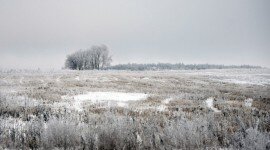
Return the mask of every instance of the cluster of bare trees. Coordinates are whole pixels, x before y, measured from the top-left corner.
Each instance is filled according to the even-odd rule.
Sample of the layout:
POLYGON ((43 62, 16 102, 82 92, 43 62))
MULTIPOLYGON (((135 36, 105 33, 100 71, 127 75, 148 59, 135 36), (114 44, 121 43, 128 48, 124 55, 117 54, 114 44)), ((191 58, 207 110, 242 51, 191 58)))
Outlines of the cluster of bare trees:
POLYGON ((109 53, 108 47, 104 45, 99 45, 101 46, 93 46, 89 49, 84 50, 80 50, 72 54, 68 55, 65 63, 65 67, 70 69, 77 70, 85 70, 102 69, 106 67, 110 66, 111 61, 112 61, 111 57, 109 53))

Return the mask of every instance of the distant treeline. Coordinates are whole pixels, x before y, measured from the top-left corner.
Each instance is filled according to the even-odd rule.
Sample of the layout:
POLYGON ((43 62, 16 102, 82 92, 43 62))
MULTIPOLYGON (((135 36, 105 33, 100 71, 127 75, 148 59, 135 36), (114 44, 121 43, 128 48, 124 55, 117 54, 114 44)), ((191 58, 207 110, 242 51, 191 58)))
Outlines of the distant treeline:
POLYGON ((120 64, 108 67, 107 69, 118 70, 133 70, 137 71, 150 70, 193 70, 212 69, 244 69, 259 68, 263 68, 259 66, 243 65, 224 65, 206 64, 190 64, 178 63, 174 64, 168 63, 161 63, 141 64, 133 63, 129 63, 127 64, 120 64))

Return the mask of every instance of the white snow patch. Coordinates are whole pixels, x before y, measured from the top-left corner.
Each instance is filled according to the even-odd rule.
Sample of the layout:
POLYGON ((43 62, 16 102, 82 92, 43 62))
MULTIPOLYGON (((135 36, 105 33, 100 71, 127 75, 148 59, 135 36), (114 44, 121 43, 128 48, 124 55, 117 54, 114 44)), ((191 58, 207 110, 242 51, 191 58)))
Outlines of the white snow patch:
POLYGON ((161 102, 164 104, 169 104, 169 103, 172 99, 173 98, 168 98, 164 100, 161 102))
POLYGON ((139 134, 138 133, 137 131, 136 133, 136 142, 140 145, 142 142, 142 140, 139 134))
POLYGON ((60 78, 62 77, 58 77, 56 80, 56 82, 60 82, 60 78))
POLYGON ((214 107, 213 104, 214 99, 212 97, 208 98, 205 102, 207 107, 211 109, 215 112, 221 112, 221 111, 214 107))
POLYGON ((75 80, 79 81, 81 79, 79 78, 81 77, 77 76, 76 75, 75 80))
POLYGON ((121 102, 117 102, 117 105, 120 107, 127 107, 129 105, 127 103, 121 102))
MULTIPOLYGON (((90 92, 86 94, 77 95, 73 97, 74 101, 73 107, 79 111, 82 111, 82 103, 86 101, 90 101, 93 103, 108 102, 108 104, 111 104, 111 102, 115 102, 117 106, 122 107, 127 107, 129 101, 134 101, 143 100, 147 99, 148 95, 143 93, 131 93, 113 92, 90 92)), ((62 96, 63 99, 67 98, 66 96, 62 96)))
POLYGON ((78 100, 85 101, 83 100, 100 101, 120 101, 125 102, 130 101, 134 101, 146 99, 148 96, 147 94, 141 93, 131 93, 113 92, 90 92, 86 94, 82 94, 80 95, 74 96, 74 100, 78 100))
POLYGON ((22 84, 23 84, 24 77, 21 77, 19 83, 22 84))
POLYGON ((61 99, 66 100, 70 99, 71 98, 73 97, 66 95, 63 96, 61 96, 61 99))
POLYGON ((251 107, 253 102, 253 99, 249 98, 245 100, 245 106, 247 107, 251 107))
POLYGON ((78 110, 79 111, 83 111, 82 101, 78 100, 75 100, 73 105, 74 109, 78 110))

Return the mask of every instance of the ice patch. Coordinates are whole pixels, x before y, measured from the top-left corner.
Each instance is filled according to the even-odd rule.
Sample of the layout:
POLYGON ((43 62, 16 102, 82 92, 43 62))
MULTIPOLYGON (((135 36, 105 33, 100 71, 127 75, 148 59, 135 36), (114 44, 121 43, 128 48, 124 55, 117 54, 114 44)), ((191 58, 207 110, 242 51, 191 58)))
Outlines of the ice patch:
POLYGON ((253 99, 249 98, 245 100, 245 106, 248 107, 252 107, 252 105, 253 99))
POLYGON ((213 100, 215 100, 211 97, 212 98, 208 98, 205 102, 207 107, 211 109, 215 112, 222 112, 213 106, 213 100))
POLYGON ((75 80, 79 81, 81 79, 79 78, 81 77, 77 76, 76 75, 75 80))

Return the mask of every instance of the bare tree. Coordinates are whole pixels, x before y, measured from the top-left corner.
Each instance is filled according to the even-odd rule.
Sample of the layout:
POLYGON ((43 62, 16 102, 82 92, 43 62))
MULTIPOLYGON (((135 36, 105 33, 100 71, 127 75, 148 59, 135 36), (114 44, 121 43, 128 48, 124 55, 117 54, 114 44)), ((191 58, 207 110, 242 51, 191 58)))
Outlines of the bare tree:
POLYGON ((101 46, 93 46, 89 49, 84 50, 80 50, 70 55, 68 55, 65 63, 65 67, 70 69, 77 70, 84 70, 103 69, 106 67, 110 66, 110 64, 112 60, 110 54, 109 56, 109 51, 107 46, 103 45, 99 45, 101 46))

